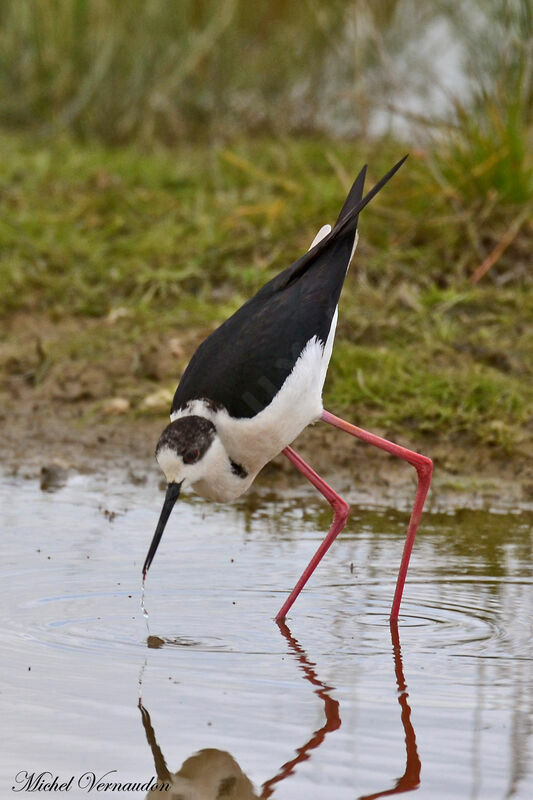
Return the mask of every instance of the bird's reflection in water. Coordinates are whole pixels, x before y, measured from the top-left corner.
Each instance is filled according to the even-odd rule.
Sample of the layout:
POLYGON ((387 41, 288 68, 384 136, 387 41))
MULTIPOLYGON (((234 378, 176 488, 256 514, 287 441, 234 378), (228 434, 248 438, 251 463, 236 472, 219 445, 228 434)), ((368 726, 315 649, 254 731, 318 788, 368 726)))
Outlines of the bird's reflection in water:
MULTIPOLYGON (((312 684, 315 693, 324 703, 325 723, 319 730, 315 731, 305 744, 296 750, 296 756, 285 763, 274 776, 264 783, 259 793, 235 760, 228 752, 212 748, 201 750, 186 760, 176 773, 170 772, 156 739, 149 713, 139 699, 139 706, 148 743, 152 752, 159 785, 168 783, 169 789, 164 793, 167 800, 265 800, 274 794, 276 785, 293 774, 297 765, 310 758, 312 750, 320 746, 328 734, 338 729, 341 724, 338 701, 331 697, 332 688, 324 684, 319 678, 304 649, 293 636, 285 623, 279 623, 280 631, 288 643, 289 651, 296 657, 304 678, 312 684)), ((406 769, 392 788, 360 797, 359 800, 370 800, 416 789, 419 785, 421 765, 417 750, 415 733, 411 720, 411 714, 403 668, 399 635, 397 623, 390 622, 395 671, 406 749, 406 769)), ((147 800, 154 800, 162 794, 155 788, 148 793, 147 800)))
POLYGON ((253 785, 234 759, 228 752, 212 748, 202 750, 187 759, 176 773, 170 772, 157 742, 148 711, 139 703, 144 729, 153 755, 158 782, 157 786, 169 787, 168 791, 162 791, 157 787, 148 792, 147 800, 154 800, 163 796, 169 800, 257 800, 259 796, 255 793, 253 785))
POLYGON ((401 720, 405 736, 406 754, 406 762, 405 771, 392 788, 361 796, 358 800, 371 800, 417 789, 420 783, 421 762, 417 750, 415 731, 411 719, 411 709, 408 702, 407 684, 404 676, 400 641, 397 621, 390 620, 390 625, 394 662, 395 674, 398 691, 398 699, 401 709, 401 720))
POLYGON ((318 677, 304 650, 296 639, 292 635, 286 623, 280 621, 278 625, 282 634, 287 641, 291 652, 295 654, 305 678, 315 687, 314 691, 324 703, 325 723, 320 729, 316 731, 306 743, 296 751, 296 756, 284 764, 275 776, 263 784, 263 790, 259 798, 268 798, 274 793, 274 785, 292 774, 297 764, 310 758, 310 751, 320 746, 328 733, 337 729, 342 725, 339 713, 339 703, 331 697, 329 693, 333 687, 326 686, 318 677))

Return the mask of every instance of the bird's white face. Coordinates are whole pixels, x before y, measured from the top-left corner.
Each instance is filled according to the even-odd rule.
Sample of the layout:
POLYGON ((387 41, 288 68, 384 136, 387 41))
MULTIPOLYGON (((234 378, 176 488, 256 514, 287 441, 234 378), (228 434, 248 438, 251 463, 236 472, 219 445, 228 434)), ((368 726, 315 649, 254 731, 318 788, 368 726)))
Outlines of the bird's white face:
MULTIPOLYGON (((223 501, 229 498, 221 496, 221 489, 225 481, 226 474, 229 470, 228 459, 220 452, 223 448, 218 437, 215 437, 208 450, 203 455, 193 462, 188 463, 185 457, 170 448, 163 448, 158 451, 156 458, 168 482, 182 484, 184 488, 190 487, 198 494, 208 500, 223 501)), ((191 459, 192 453, 198 451, 191 451, 191 459)))
POLYGON ((168 483, 182 483, 187 477, 187 465, 183 462, 183 458, 173 449, 169 447, 164 447, 156 452, 156 459, 168 483))
POLYGON ((165 446, 156 451, 156 459, 165 476, 168 483, 182 483, 186 486, 193 486, 199 481, 205 479, 216 466, 213 462, 212 455, 219 448, 215 445, 219 437, 215 436, 207 451, 202 454, 198 448, 193 448, 182 454, 174 448, 165 446))
POLYGON ((218 437, 215 425, 204 417, 192 415, 182 417, 168 425, 162 433, 156 448, 156 458, 169 483, 181 483, 185 481, 190 485, 200 478, 209 468, 210 459, 208 455, 215 441, 218 437))
POLYGON ((218 502, 225 502, 235 499, 247 489, 251 482, 245 469, 230 459, 213 423, 202 416, 191 415, 179 418, 170 424, 163 433, 156 449, 156 458, 169 484, 181 484, 185 487, 190 487, 198 494, 206 499, 218 502))

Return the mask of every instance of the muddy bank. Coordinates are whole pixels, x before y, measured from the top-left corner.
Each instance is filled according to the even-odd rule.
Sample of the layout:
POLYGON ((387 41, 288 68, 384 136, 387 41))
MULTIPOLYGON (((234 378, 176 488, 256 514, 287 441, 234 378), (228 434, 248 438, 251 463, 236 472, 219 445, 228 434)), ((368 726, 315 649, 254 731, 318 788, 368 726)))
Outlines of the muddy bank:
MULTIPOLYGON (((160 474, 153 455, 155 443, 168 418, 165 412, 146 418, 121 415, 99 418, 81 403, 73 405, 49 402, 39 396, 27 397, 25 402, 4 409, 3 465, 11 472, 27 478, 39 480, 44 489, 59 485, 74 473, 125 471, 133 482, 156 478, 160 474)), ((429 503, 463 506, 485 504, 505 506, 516 502, 526 504, 533 500, 533 468, 525 458, 505 459, 481 448, 473 449, 435 442, 402 439, 402 443, 431 456, 435 464, 434 481, 429 503)), ((352 502, 407 502, 412 496, 415 484, 415 472, 407 465, 318 422, 303 432, 294 446, 332 485, 352 502)), ((279 456, 263 469, 248 493, 253 495, 297 489, 303 492, 313 491, 283 456, 279 456)))
MULTIPOLYGON (((156 440, 167 421, 170 401, 177 378, 208 329, 193 328, 168 340, 157 331, 147 332, 136 338, 131 329, 120 329, 120 317, 99 321, 65 320, 59 323, 42 317, 20 315, 11 319, 0 346, 2 457, 4 467, 25 477, 40 478, 46 486, 75 472, 104 472, 111 469, 127 470, 135 481, 159 474, 153 455, 156 440)), ((366 419, 344 412, 355 423, 434 458, 435 476, 430 502, 440 499, 458 505, 485 502, 498 505, 533 501, 533 465, 525 445, 506 454, 502 449, 480 445, 463 437, 450 441, 438 436, 430 438, 413 429, 377 429, 366 419)), ((320 423, 305 430, 294 447, 337 489, 354 502, 366 500, 392 502, 412 497, 415 475, 409 466, 320 423)), ((265 468, 250 491, 254 493, 296 488, 305 492, 303 479, 281 455, 265 468)))

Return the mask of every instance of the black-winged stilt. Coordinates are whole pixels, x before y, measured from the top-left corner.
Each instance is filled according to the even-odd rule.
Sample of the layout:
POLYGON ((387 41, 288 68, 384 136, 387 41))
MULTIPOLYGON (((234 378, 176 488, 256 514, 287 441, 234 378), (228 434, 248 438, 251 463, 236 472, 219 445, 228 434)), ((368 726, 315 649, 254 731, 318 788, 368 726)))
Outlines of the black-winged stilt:
POLYGON ((322 226, 307 253, 269 282, 205 340, 195 352, 178 385, 171 408, 171 423, 164 429, 156 448, 156 458, 168 482, 164 505, 143 568, 144 581, 172 509, 184 483, 206 499, 222 502, 233 500, 246 491, 265 464, 282 452, 325 497, 334 512, 333 525, 275 618, 283 620, 308 579, 347 521, 349 506, 290 446, 307 425, 319 419, 409 462, 417 471, 418 483, 391 610, 391 619, 397 619, 411 551, 432 475, 432 460, 344 421, 322 408, 322 391, 332 350, 342 286, 357 243, 357 216, 406 160, 400 160, 363 199, 366 166, 358 174, 334 226, 322 226))

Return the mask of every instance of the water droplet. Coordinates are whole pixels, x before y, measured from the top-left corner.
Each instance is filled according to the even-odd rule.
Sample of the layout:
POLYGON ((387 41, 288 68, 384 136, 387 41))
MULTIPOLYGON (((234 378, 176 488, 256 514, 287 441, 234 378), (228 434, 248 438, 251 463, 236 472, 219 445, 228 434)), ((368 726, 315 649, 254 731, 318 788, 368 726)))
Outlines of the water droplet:
POLYGON ((141 587, 141 600, 140 604, 141 608, 146 624, 148 636, 150 636, 150 632, 148 619, 149 615, 145 605, 145 580, 143 576, 141 587))

